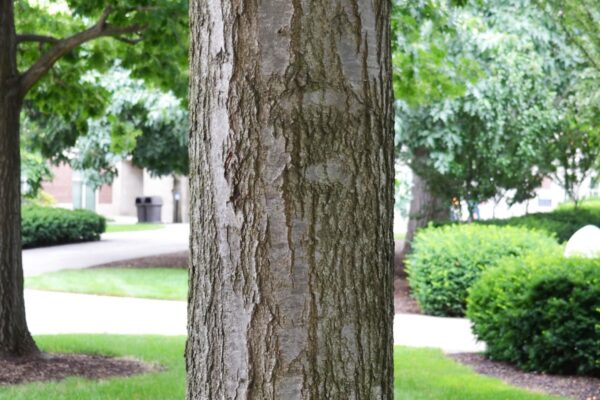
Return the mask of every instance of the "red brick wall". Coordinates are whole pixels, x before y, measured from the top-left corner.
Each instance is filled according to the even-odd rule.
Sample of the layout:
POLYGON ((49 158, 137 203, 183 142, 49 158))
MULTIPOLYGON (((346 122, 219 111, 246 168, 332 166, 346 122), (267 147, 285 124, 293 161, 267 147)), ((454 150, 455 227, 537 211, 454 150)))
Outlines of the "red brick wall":
POLYGON ((72 203, 72 178, 73 172, 70 166, 62 163, 61 165, 53 167, 52 171, 54 176, 53 180, 50 182, 44 182, 42 185, 43 190, 50 194, 60 203, 72 203))
POLYGON ((102 204, 112 204, 113 194, 112 186, 106 185, 105 185, 100 188, 99 193, 99 203, 102 204))

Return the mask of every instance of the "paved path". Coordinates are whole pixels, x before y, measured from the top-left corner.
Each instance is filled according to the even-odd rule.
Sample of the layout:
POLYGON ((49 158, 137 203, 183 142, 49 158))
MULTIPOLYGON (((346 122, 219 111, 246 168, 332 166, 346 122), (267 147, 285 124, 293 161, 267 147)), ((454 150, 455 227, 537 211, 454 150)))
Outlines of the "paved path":
POLYGON ((448 353, 481 352, 485 350, 485 344, 477 341, 472 333, 470 320, 460 318, 444 318, 413 314, 396 314, 394 320, 394 343, 397 344, 410 347, 428 347, 439 348, 448 353))
POLYGON ((25 290, 25 298, 28 324, 32 334, 87 333, 139 334, 186 335, 186 303, 181 301, 156 300, 73 294, 32 290, 25 290))
MULTIPOLYGON (((25 290, 28 323, 33 334, 85 333, 186 335, 186 302, 113 297, 25 290)), ((104 263, 187 250, 189 226, 185 225, 167 225, 164 229, 156 230, 105 234, 99 242, 86 243, 35 249, 23 251, 25 276, 64 269, 84 268, 104 263)), ((484 349, 483 344, 476 342, 471 332, 469 320, 463 319, 441 318, 410 314, 396 314, 394 321, 394 343, 412 347, 431 347, 440 348, 446 352, 478 352, 484 349)))
MULTIPOLYGON (((33 334, 86 333, 137 334, 186 335, 186 303, 181 301, 169 301, 73 294, 25 290, 28 323, 33 334)), ((459 352, 480 352, 485 348, 482 344, 476 343, 471 333, 469 321, 464 319, 441 318, 409 314, 397 314, 394 320, 394 343, 411 347, 431 347, 440 348, 448 353, 459 352)))
POLYGON ((24 275, 29 276, 65 269, 71 269, 84 268, 116 261, 183 251, 188 248, 189 225, 185 224, 170 224, 161 229, 142 231, 111 233, 102 234, 102 241, 30 249, 23 252, 24 275))

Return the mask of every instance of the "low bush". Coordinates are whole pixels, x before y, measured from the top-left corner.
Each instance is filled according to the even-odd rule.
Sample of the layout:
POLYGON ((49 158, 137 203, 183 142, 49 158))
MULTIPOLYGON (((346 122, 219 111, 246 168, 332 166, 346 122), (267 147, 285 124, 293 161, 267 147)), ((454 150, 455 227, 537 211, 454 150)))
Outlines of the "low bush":
POLYGON ((578 230, 584 226, 592 224, 600 227, 600 202, 596 201, 583 202, 577 209, 570 205, 562 206, 552 212, 528 214, 524 216, 505 219, 497 219, 481 221, 478 223, 505 226, 511 226, 524 227, 544 231, 555 236, 561 242, 566 242, 578 230))
POLYGON ((543 233, 522 228, 472 225, 452 225, 435 228, 431 227, 419 231, 413 242, 413 250, 407 261, 407 270, 412 293, 426 314, 444 316, 464 316, 468 290, 485 270, 497 265, 502 258, 510 256, 519 256, 532 252, 539 254, 560 254, 561 248, 555 240, 543 233))
POLYGON ((468 315, 474 324, 474 330, 479 339, 486 342, 488 355, 493 359, 511 362, 525 370, 561 374, 575 374, 600 376, 600 260, 554 257, 527 257, 503 260, 499 266, 485 273, 471 290, 468 303, 468 315))
POLYGON ((106 222, 105 218, 91 211, 85 210, 69 210, 58 208, 42 207, 31 205, 27 205, 22 208, 22 239, 24 248, 53 245, 76 242, 98 240, 106 228, 106 222))

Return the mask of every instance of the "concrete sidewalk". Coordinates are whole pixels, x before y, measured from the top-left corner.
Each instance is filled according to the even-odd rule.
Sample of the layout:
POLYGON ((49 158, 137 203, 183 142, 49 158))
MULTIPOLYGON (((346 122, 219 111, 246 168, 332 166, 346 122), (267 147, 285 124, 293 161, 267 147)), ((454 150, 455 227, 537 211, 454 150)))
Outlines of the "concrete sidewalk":
POLYGON ((485 344, 477 341, 472 332, 471 323, 468 319, 460 318, 447 318, 413 314, 396 314, 394 318, 394 343, 400 345, 411 347, 421 347, 440 348, 446 353, 483 352, 485 349, 485 344))
POLYGON ((187 250, 189 246, 189 224, 167 224, 164 228, 153 230, 102 234, 102 241, 55 246, 24 250, 23 255, 24 272, 25 276, 30 276, 65 269, 71 269, 84 268, 116 261, 165 254, 187 250))
POLYGON ((132 334, 185 335, 187 319, 186 303, 181 301, 171 301, 74 294, 32 290, 26 289, 25 298, 28 325, 32 334, 95 333, 132 334))
MULTIPOLYGON (((187 314, 185 302, 101 296, 25 290, 28 323, 33 334, 88 333, 186 335, 187 314)), ((25 276, 30 276, 62 269, 84 268, 106 263, 182 251, 188 248, 189 225, 165 225, 165 229, 104 234, 101 241, 34 249, 23 251, 25 276)), ((465 319, 442 318, 411 314, 396 314, 394 321, 394 344, 412 347, 430 347, 439 348, 446 352, 479 352, 484 350, 484 345, 475 341, 469 321, 465 319)))
MULTIPOLYGON (((33 334, 86 333, 136 334, 186 335, 186 302, 112 297, 25 290, 28 324, 33 334)), ((412 347, 426 347, 439 348, 448 353, 465 352, 479 352, 484 350, 484 345, 476 342, 471 332, 469 320, 462 319, 442 318, 408 314, 396 314, 394 321, 394 344, 412 347)))

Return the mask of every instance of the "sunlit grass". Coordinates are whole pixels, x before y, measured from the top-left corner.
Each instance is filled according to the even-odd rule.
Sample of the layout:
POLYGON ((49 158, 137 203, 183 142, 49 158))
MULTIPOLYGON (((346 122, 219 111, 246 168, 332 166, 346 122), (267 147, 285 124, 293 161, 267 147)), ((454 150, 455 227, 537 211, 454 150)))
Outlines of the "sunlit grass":
POLYGON ((164 228, 164 224, 149 224, 151 223, 145 224, 113 224, 109 223, 106 228, 106 232, 108 233, 123 232, 140 231, 155 230, 164 228))
MULTIPOLYGON (((36 340, 45 351, 56 352, 97 353, 118 356, 133 357, 149 363, 158 363, 165 369, 161 371, 127 378, 115 378, 98 381, 92 381, 80 378, 70 378, 63 381, 38 383, 8 387, 0 387, 0 400, 29 400, 33 399, 56 400, 185 400, 184 337, 93 335, 59 335, 37 337, 36 340)), ((444 356, 440 351, 427 349, 413 349, 395 347, 395 400, 548 400, 560 398, 529 392, 511 387, 495 379, 480 376, 444 356)))
POLYGON ((64 270, 26 278, 25 286, 31 289, 66 292, 127 297, 135 297, 155 299, 180 300, 186 300, 188 287, 187 283, 188 275, 186 269, 170 268, 118 268, 98 268, 75 270, 64 270))

